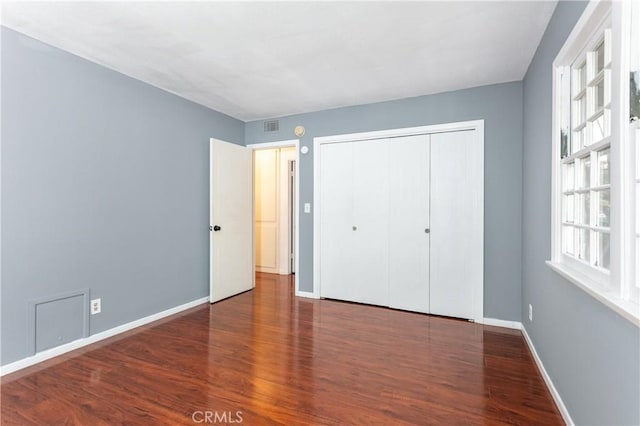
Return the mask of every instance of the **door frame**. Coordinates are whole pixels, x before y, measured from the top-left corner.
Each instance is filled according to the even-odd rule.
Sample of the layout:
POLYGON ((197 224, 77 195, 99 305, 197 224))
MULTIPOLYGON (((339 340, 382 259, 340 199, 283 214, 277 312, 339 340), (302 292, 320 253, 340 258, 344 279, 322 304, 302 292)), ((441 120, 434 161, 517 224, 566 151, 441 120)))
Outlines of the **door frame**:
MULTIPOLYGON (((321 201, 320 192, 321 175, 320 171, 321 159, 321 145, 335 143, 339 143, 407 136, 470 130, 474 130, 479 142, 482 146, 481 171, 484 180, 484 120, 467 121, 447 123, 432 125, 345 134, 318 137, 314 137, 314 160, 313 171, 314 175, 313 192, 313 213, 314 217, 313 226, 313 297, 319 299, 321 282, 320 259, 321 244, 320 237, 321 233, 320 224, 321 201)), ((480 288, 474 288, 474 321, 481 323, 484 319, 484 260, 483 261, 483 280, 480 288)), ((484 190, 482 196, 482 204, 484 207, 484 190)), ((484 227, 483 225, 482 236, 484 241, 484 227)), ((484 221, 484 208, 483 210, 483 223, 484 221)), ((484 251, 482 254, 484 259, 484 251)))
MULTIPOLYGON (((302 296, 305 292, 301 293, 299 288, 300 284, 299 276, 301 276, 299 260, 300 234, 299 222, 300 216, 299 196, 300 154, 299 148, 300 142, 298 138, 289 140, 261 143, 249 144, 245 146, 252 151, 252 155, 257 150, 280 148, 294 147, 296 152, 295 160, 296 164, 294 172, 295 186, 294 203, 296 207, 294 220, 295 224, 294 252, 295 262, 295 296, 302 296)), ((254 204, 254 219, 252 223, 254 239, 254 243, 253 268, 255 277, 255 206, 254 204)), ((252 165, 251 173, 253 178, 255 169, 252 165)), ((255 194, 253 203, 255 204, 255 194)))

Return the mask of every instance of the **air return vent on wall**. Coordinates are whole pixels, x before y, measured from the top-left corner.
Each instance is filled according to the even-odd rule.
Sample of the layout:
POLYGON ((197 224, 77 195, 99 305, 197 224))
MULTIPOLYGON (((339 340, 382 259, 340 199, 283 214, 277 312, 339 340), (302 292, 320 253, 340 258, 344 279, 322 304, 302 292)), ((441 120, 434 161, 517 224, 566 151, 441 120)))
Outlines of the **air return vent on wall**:
POLYGON ((59 294, 55 296, 42 298, 29 301, 28 310, 28 329, 30 333, 28 341, 28 350, 30 355, 34 355, 38 352, 83 338, 89 337, 89 289, 80 289, 72 292, 59 294))
POLYGON ((264 122, 264 132, 278 132, 279 130, 279 120, 269 120, 264 122))

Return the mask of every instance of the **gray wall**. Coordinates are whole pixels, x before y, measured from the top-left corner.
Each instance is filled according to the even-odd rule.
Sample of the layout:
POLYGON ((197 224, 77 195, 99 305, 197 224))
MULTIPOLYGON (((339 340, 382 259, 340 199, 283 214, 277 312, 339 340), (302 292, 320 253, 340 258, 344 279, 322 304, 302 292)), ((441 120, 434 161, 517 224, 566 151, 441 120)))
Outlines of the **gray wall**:
POLYGON ((24 36, 2 27, 2 323, 2 365, 27 356, 27 301, 53 296, 83 288, 90 288, 92 297, 102 297, 102 313, 91 317, 90 332, 95 333, 208 295, 208 215, 209 137, 215 137, 242 144, 244 139, 244 123, 24 36))
MULTIPOLYGON (((313 202, 313 137, 321 136, 481 119, 485 119, 485 290, 484 301, 485 317, 521 321, 521 267, 522 125, 522 83, 514 82, 387 102, 335 109, 280 118, 280 132, 265 134, 263 130, 263 120, 246 123, 245 140, 247 144, 261 143, 295 138, 293 128, 297 125, 306 126, 306 133, 300 144, 310 146, 309 154, 301 156, 300 173, 300 203, 313 202)), ((300 208, 300 269, 298 273, 301 290, 313 291, 313 214, 304 214, 300 208)))
POLYGON ((524 80, 523 231, 523 295, 522 320, 546 368, 563 399, 574 421, 581 425, 640 425, 640 342, 639 329, 548 268, 543 261, 550 259, 551 146, 552 62, 584 9, 586 3, 561 1, 558 5, 524 80), (527 312, 529 302, 534 306, 534 322, 529 322, 527 312))

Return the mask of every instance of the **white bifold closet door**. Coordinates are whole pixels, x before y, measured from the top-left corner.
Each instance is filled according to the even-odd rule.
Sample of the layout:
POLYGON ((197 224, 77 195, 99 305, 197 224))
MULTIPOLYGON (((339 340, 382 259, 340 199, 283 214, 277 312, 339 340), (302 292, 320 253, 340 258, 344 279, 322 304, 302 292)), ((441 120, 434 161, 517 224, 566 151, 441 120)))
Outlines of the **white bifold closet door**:
POLYGON ((430 218, 430 156, 429 135, 417 135, 390 139, 389 204, 390 209, 389 232, 389 301, 388 306, 399 309, 429 313, 430 218))
POLYGON ((322 146, 321 223, 322 236, 321 255, 322 297, 380 305, 388 305, 388 225, 389 173, 388 144, 383 140, 327 144, 322 146))
POLYGON ((321 296, 423 312, 429 312, 429 135, 414 136, 322 145, 321 194, 321 296))
POLYGON ((324 297, 392 307, 399 309, 472 319, 482 318, 483 239, 483 143, 478 131, 470 130, 348 142, 320 144, 320 296, 324 297))
POLYGON ((483 297, 482 291, 483 271, 483 181, 483 145, 478 138, 477 130, 431 134, 431 199, 430 312, 434 314, 471 319, 483 317, 478 300, 483 297))

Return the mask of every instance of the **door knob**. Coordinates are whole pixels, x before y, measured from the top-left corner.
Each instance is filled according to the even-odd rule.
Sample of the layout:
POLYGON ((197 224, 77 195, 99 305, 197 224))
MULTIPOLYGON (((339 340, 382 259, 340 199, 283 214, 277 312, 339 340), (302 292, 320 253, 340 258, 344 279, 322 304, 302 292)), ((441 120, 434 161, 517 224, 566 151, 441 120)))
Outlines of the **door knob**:
POLYGON ((430 229, 428 228, 426 228, 424 232, 428 234, 430 233, 430 229))
POLYGON ((216 225, 214 226, 213 227, 213 231, 220 231, 221 229, 221 227, 217 225, 216 225))
POLYGON ((355 231, 357 230, 357 226, 352 226, 352 230, 355 231))

